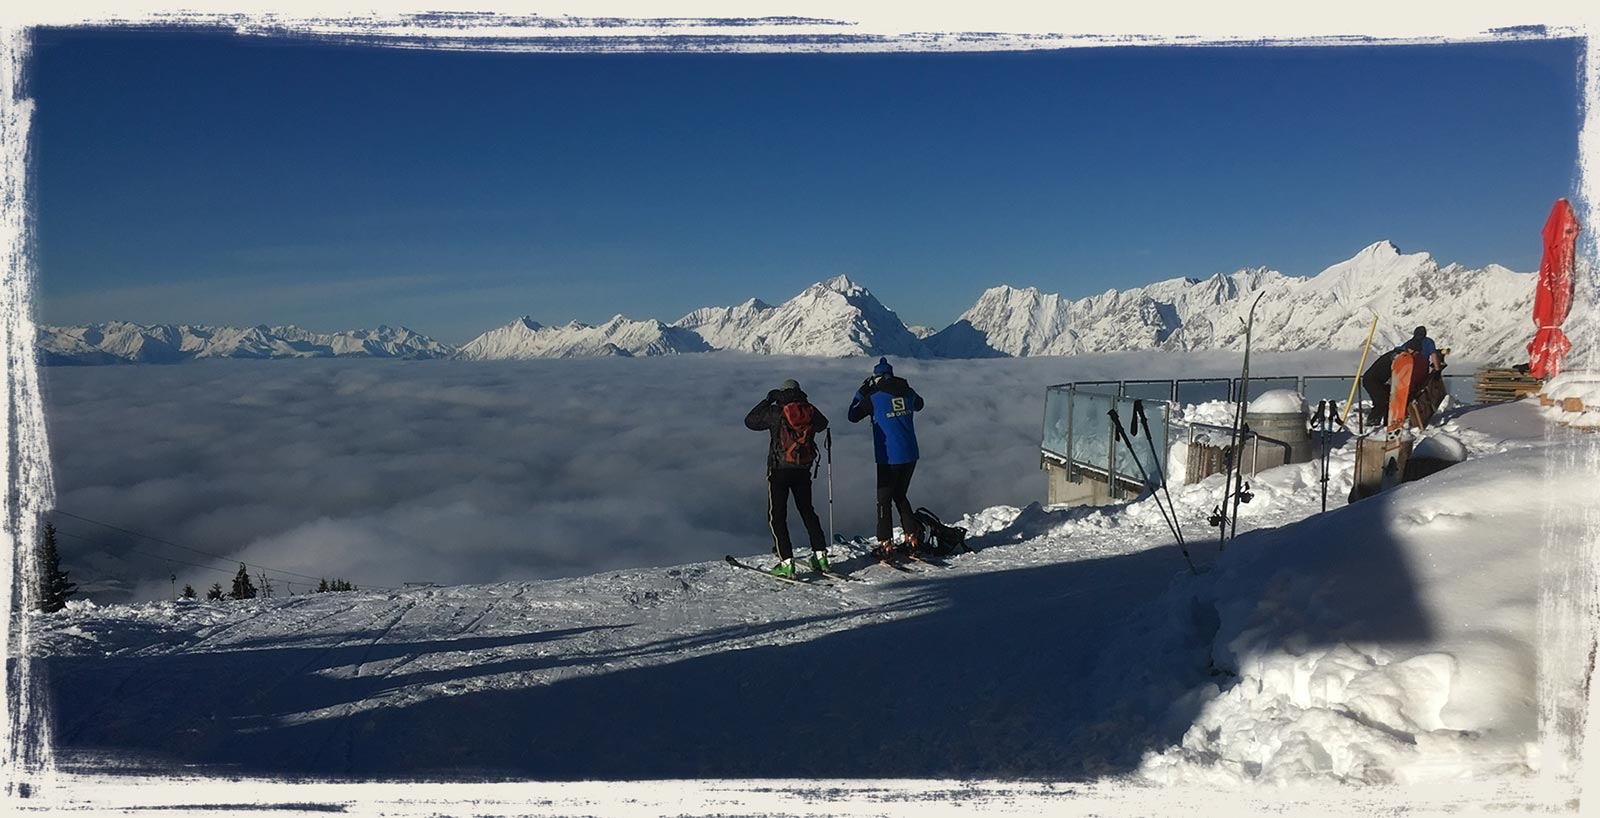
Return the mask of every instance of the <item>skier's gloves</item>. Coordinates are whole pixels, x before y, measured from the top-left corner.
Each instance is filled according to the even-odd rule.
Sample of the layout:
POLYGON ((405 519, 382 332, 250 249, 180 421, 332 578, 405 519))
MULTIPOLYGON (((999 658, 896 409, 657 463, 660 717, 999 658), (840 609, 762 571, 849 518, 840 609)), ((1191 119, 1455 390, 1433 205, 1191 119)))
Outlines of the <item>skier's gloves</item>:
POLYGON ((864 379, 859 390, 859 394, 865 397, 869 395, 876 390, 875 376, 864 379))
POLYGON ((768 392, 767 397, 767 402, 774 402, 778 399, 779 390, 773 389, 768 392))

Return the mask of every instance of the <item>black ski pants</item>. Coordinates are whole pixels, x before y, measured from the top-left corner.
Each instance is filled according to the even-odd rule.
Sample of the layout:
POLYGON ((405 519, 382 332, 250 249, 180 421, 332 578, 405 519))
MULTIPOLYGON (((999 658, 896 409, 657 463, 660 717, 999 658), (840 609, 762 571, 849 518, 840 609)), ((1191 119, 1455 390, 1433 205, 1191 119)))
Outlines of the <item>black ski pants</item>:
POLYGON ((877 539, 881 542, 889 541, 892 533, 893 509, 898 509, 904 531, 921 543, 920 523, 915 519, 913 507, 906 496, 916 464, 915 460, 906 464, 877 464, 877 539))
POLYGON ((775 549, 780 559, 793 559, 793 546, 787 527, 787 510, 789 495, 793 495, 795 504, 808 535, 812 550, 822 550, 826 547, 825 537, 819 518, 813 507, 811 475, 809 469, 793 468, 773 468, 768 476, 769 488, 769 522, 775 545, 775 549))
POLYGON ((1392 352, 1387 352, 1382 355, 1366 370, 1361 379, 1362 387, 1371 399, 1373 405, 1368 416, 1368 423, 1372 425, 1385 423, 1390 397, 1390 382, 1392 378, 1392 364, 1394 356, 1392 352))

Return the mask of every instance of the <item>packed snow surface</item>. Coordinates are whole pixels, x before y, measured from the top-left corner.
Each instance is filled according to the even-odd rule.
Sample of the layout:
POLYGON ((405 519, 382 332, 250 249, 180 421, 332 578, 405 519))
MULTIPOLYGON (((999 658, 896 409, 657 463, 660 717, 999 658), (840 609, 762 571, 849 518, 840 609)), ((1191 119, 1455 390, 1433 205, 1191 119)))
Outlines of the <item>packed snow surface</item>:
MULTIPOLYGON (((85 606, 30 618, 37 670, 54 699, 54 743, 67 769, 107 770, 108 759, 146 769, 397 779, 488 776, 553 780, 688 777, 801 779, 979 777, 1237 786, 1301 782, 1390 783, 1523 779, 1541 768, 1535 683, 1540 565, 1578 556, 1590 536, 1582 520, 1600 510, 1592 457, 1559 482, 1548 478, 1550 452, 1593 441, 1551 424, 1527 401, 1466 411, 1441 425, 1470 455, 1463 464, 1347 507, 1354 444, 1343 438, 1330 458, 1330 512, 1322 515, 1319 463, 1292 465, 1256 475, 1236 540, 1220 555, 1205 517, 1222 495, 1221 476, 1171 490, 1190 555, 1202 571, 1191 575, 1152 498, 1112 507, 992 507, 961 518, 976 552, 899 572, 872 562, 857 548, 835 547, 836 565, 859 580, 797 587, 716 562, 628 570, 567 580, 324 594, 238 602, 85 606)), ((769 564, 767 554, 741 554, 745 563, 769 564)), ((1556 682, 1578 686, 1582 670, 1556 682)))

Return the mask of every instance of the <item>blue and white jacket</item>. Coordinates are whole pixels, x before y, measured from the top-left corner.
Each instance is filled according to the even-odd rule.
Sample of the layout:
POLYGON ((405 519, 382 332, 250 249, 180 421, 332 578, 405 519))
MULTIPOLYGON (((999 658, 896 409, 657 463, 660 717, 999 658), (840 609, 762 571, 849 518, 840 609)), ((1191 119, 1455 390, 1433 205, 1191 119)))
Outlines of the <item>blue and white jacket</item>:
POLYGON ((924 401, 904 379, 891 375, 872 378, 857 391, 846 415, 852 424, 868 416, 872 417, 875 458, 879 464, 897 465, 915 462, 920 458, 914 424, 914 413, 923 409, 924 401))

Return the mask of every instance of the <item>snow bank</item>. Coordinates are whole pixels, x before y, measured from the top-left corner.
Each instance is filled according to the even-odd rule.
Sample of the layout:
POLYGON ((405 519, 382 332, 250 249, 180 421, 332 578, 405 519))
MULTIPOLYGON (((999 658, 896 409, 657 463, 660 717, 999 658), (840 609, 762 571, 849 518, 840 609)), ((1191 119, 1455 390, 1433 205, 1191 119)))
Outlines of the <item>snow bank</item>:
MULTIPOLYGON (((1178 747, 1147 755, 1140 774, 1160 783, 1245 784, 1315 780, 1368 783, 1404 783, 1528 772, 1537 769, 1536 630, 1541 539, 1550 507, 1593 507, 1593 479, 1547 480, 1545 451, 1521 448, 1491 459, 1480 459, 1296 525, 1239 537, 1215 571, 1178 594, 1215 613, 1216 633, 1209 644, 1218 680, 1192 690, 1180 705, 1202 703, 1178 747)), ((1586 531, 1555 532, 1555 540, 1580 549, 1586 531)))

